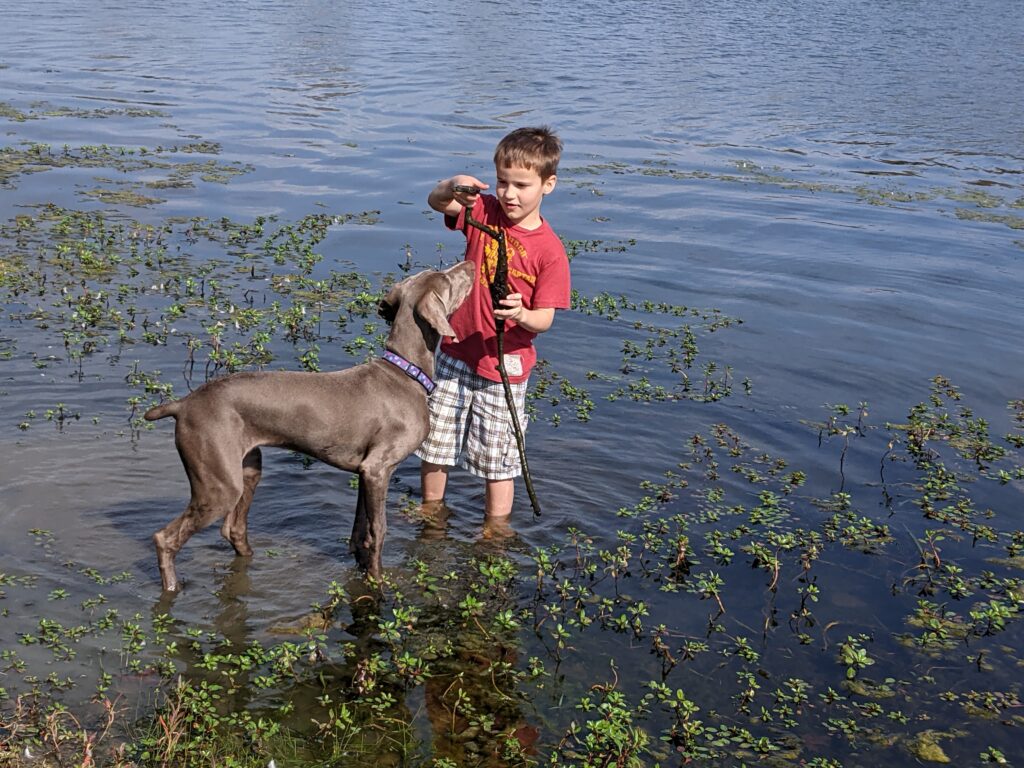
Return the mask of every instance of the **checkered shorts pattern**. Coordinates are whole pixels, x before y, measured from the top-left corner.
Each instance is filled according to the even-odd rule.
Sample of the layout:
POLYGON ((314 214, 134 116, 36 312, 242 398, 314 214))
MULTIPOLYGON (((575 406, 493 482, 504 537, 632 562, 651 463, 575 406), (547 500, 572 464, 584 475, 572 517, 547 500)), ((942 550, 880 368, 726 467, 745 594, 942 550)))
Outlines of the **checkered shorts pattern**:
MULTIPOLYGON (((521 467, 511 418, 505 398, 502 384, 480 377, 464 363, 438 352, 435 376, 437 387, 430 397, 431 432, 415 454, 423 460, 437 465, 456 466, 465 449, 465 458, 461 465, 472 474, 492 480, 510 479, 521 475, 521 467)), ((528 385, 526 381, 511 386, 520 425, 525 433, 527 421, 525 415, 525 396, 528 385)))

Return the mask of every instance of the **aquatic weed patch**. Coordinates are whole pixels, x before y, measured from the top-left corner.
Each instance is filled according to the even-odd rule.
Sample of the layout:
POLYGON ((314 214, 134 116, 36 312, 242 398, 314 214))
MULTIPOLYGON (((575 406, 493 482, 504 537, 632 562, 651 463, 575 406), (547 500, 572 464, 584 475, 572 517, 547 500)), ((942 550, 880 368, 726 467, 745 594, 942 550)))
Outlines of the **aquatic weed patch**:
MULTIPOLYGON (((727 316, 717 309, 709 310, 646 300, 637 302, 625 297, 604 293, 588 298, 573 294, 572 308, 587 315, 597 315, 624 328, 621 344, 622 362, 617 375, 604 377, 619 384, 607 397, 610 401, 622 398, 645 402, 682 399, 711 402, 732 394, 733 383, 733 368, 712 359, 697 366, 699 353, 698 338, 741 323, 740 319, 727 316), (661 382, 666 373, 671 384, 661 382)), ((591 371, 587 377, 592 380, 601 378, 601 372, 591 371)), ((743 385, 749 390, 749 380, 743 385)))
POLYGON ((589 189, 596 194, 601 194, 600 187, 587 177, 610 174, 669 180, 674 182, 758 185, 779 190, 850 197, 861 203, 876 206, 919 206, 946 201, 967 205, 971 207, 955 207, 952 212, 957 219, 971 221, 1002 224, 1014 230, 1024 228, 1024 219, 1013 210, 1021 208, 1021 198, 1012 196, 1020 191, 1010 192, 1005 196, 977 188, 979 182, 966 182, 963 187, 910 185, 907 181, 896 181, 900 177, 917 175, 913 173, 895 173, 883 171, 859 172, 870 177, 884 177, 884 182, 856 183, 809 181, 801 178, 800 171, 781 167, 764 167, 750 160, 740 159, 732 162, 734 172, 698 170, 679 168, 666 160, 650 160, 638 165, 615 162, 562 169, 561 173, 566 182, 589 189))
MULTIPOLYGON (((263 234, 264 218, 248 225, 198 219, 154 225, 100 212, 64 209, 51 204, 0 227, 0 235, 10 246, 0 278, 0 301, 10 322, 61 342, 62 358, 36 359, 39 368, 67 362, 79 380, 88 374, 89 362, 102 353, 134 370, 146 347, 181 374, 174 378, 188 387, 220 372, 268 365, 280 354, 289 353, 308 369, 318 364, 311 354, 318 342, 330 343, 333 333, 346 333, 353 318, 368 318, 376 303, 369 279, 355 271, 313 271, 324 257, 316 249, 331 228, 352 220, 372 223, 372 214, 348 215, 314 214, 294 224, 284 224, 263 234)), ((174 391, 168 380, 146 386, 147 404, 174 391)), ((361 330, 374 339, 383 325, 368 319, 361 330)), ((126 374, 129 387, 139 386, 139 380, 126 374)), ((133 412, 145 404, 133 402, 133 412)))
POLYGON ((958 219, 992 223, 999 223, 1015 230, 1020 230, 1024 229, 1024 216, 1007 213, 990 213, 983 210, 973 209, 957 208, 954 213, 958 219))
MULTIPOLYGON (((372 225, 378 213, 312 214, 290 224, 261 216, 248 223, 198 218, 147 223, 104 212, 67 209, 49 203, 0 226, 0 237, 10 245, 0 276, 0 299, 11 322, 60 340, 63 355, 42 357, 26 348, 21 351, 41 370, 67 363, 79 382, 98 367, 89 363, 102 355, 121 365, 128 388, 145 390, 128 398, 130 429, 152 428, 139 415, 160 397, 170 397, 221 373, 268 366, 283 360, 310 371, 340 366, 366 358, 380 348, 386 329, 375 315, 379 294, 395 277, 387 275, 379 286, 357 270, 325 269, 320 245, 333 227, 348 223, 372 225), (144 380, 134 373, 141 368, 148 371, 144 380)), ((573 309, 584 315, 603 318, 614 330, 600 335, 612 345, 602 359, 622 355, 618 370, 592 370, 577 384, 543 363, 531 391, 531 410, 558 424, 568 402, 576 419, 587 420, 596 405, 589 391, 604 399, 650 402, 685 399, 712 401, 729 395, 733 387, 732 368, 700 357, 698 339, 741 322, 716 311, 642 301, 607 294, 590 297, 573 294, 573 309)))
POLYGON ((105 180, 110 186, 88 191, 85 195, 109 204, 124 202, 125 192, 116 188, 128 183, 137 188, 142 186, 158 189, 192 187, 196 178, 206 182, 227 183, 233 178, 251 171, 253 166, 238 162, 220 162, 213 158, 204 161, 182 160, 177 155, 208 154, 219 154, 219 147, 214 144, 188 144, 154 148, 138 147, 121 147, 106 145, 55 146, 38 143, 24 143, 0 148, 0 186, 13 187, 20 176, 62 169, 103 169, 141 176, 154 173, 166 174, 163 179, 121 181, 105 180))
POLYGON ((33 102, 26 111, 8 102, 0 102, 0 117, 13 122, 24 122, 30 120, 42 120, 50 118, 109 118, 113 117, 124 118, 143 118, 166 117, 167 113, 159 110, 143 108, 106 108, 86 109, 52 105, 45 102, 33 102))
MULTIPOLYGON (((536 418, 539 414, 539 405, 545 405, 548 423, 558 426, 566 413, 581 422, 590 421, 596 406, 595 397, 609 402, 656 403, 680 401, 714 402, 732 395, 737 382, 732 366, 702 354, 698 342, 716 332, 743 324, 741 319, 728 316, 716 309, 704 309, 647 300, 634 300, 627 296, 603 292, 594 296, 585 296, 574 290, 571 299, 571 310, 601 321, 612 329, 596 328, 590 357, 594 362, 619 358, 615 369, 595 367, 584 372, 582 382, 574 382, 542 360, 532 378, 527 410, 536 418)), ((740 382, 743 392, 749 395, 753 387, 751 380, 745 376, 740 382)))
MULTIPOLYGON (((882 759, 895 747, 905 759, 965 761, 1014 757, 1020 696, 1019 613, 1024 577, 1017 564, 1024 535, 993 512, 1018 491, 1002 474, 1020 470, 1021 405, 1009 403, 1009 430, 983 430, 952 384, 941 378, 903 425, 873 425, 866 407, 829 406, 819 428, 845 488, 820 497, 810 492, 807 475, 722 423, 680 438, 677 454, 661 474, 641 483, 634 504, 613 510, 621 524, 609 535, 572 526, 559 543, 525 554, 480 550, 456 539, 437 540, 437 559, 415 559, 389 570, 381 583, 334 582, 303 620, 238 632, 223 623, 186 627, 168 606, 145 617, 109 607, 105 596, 131 574, 104 575, 86 563, 65 563, 62 583, 7 572, 0 579, 4 607, 42 592, 47 603, 78 601, 83 619, 71 624, 43 618, 4 652, 6 749, 74 758, 89 751, 99 764, 241 765, 405 762, 414 765, 536 765, 752 764, 838 766, 882 759), (79 683, 64 669, 95 643, 114 649, 94 687, 92 714, 54 725, 79 683), (118 712, 117 691, 139 675, 146 679, 151 712, 136 720, 118 712), (849 454, 869 450, 885 465, 884 487, 857 475, 849 454), (934 479, 940 463, 959 479, 943 501, 958 513, 935 515, 934 479)), ((42 557, 56 557, 52 532, 31 532, 42 557)))
MULTIPOLYGON (((605 406, 666 426, 665 450, 650 455, 626 500, 580 499, 580 513, 541 550, 467 541, 435 531, 425 552, 398 563, 380 584, 368 585, 341 559, 336 580, 301 618, 238 611, 262 597, 212 575, 215 607, 196 622, 183 622, 173 602, 138 607, 154 584, 82 550, 59 557, 66 532, 13 531, 41 566, 0 575, 0 761, 104 765, 683 765, 839 766, 914 760, 1004 761, 1018 756, 1023 535, 1013 515, 1019 501, 1024 404, 1009 402, 1004 426, 979 420, 950 381, 940 378, 900 423, 873 424, 868 405, 831 404, 805 422, 805 440, 825 456, 832 472, 815 472, 769 452, 729 421, 728 396, 753 386, 718 355, 720 338, 741 322, 720 312, 610 292, 573 298, 574 321, 586 323, 596 362, 571 375, 551 361, 538 370, 530 397, 535 416, 588 437, 605 406)), ((333 227, 375 223, 378 213, 316 213, 294 219, 158 218, 156 207, 128 214, 132 199, 107 198, 116 212, 39 205, 2 226, 0 360, 30 374, 3 384, 32 408, 6 411, 2 428, 22 445, 54 430, 142 437, 144 408, 227 372, 272 366, 313 370, 340 367, 377 353, 385 330, 375 304, 393 276, 368 274, 328 250, 333 227), (117 394, 97 411, 75 395, 101 381, 117 394)), ((112 168, 133 174, 124 191, 139 194, 217 180, 218 170, 194 159, 219 147, 198 143, 151 150, 75 148, 62 167, 59 150, 41 147, 25 155, 35 170, 112 168)), ((738 164, 726 181, 785 186, 785 173, 738 164)), ((635 247, 634 241, 567 242, 574 259, 635 247)), ((912 192, 888 185, 890 203, 913 204, 912 192)), ((299 560, 287 541, 262 556, 299 560)), ((999 212, 994 197, 957 201, 999 212)), ((107 177, 97 189, 122 189, 107 177)), ((424 529, 444 523, 416 518, 424 529)))
MULTIPOLYGON (((806 439, 834 458, 834 477, 822 479, 758 448, 725 422, 682 435, 629 503, 599 509, 619 523, 603 534, 578 523, 553 545, 531 553, 482 555, 463 541, 444 539, 446 556, 405 562, 368 590, 360 579, 332 587, 304 621, 234 633, 226 620, 188 627, 175 620, 172 605, 141 616, 111 596, 131 583, 131 573, 103 574, 94 562, 52 562, 57 579, 9 573, 0 578, 0 621, 15 622, 11 605, 34 601, 40 617, 4 650, 3 750, 104 764, 378 764, 383 758, 414 764, 677 764, 696 759, 712 764, 835 765, 893 744, 909 755, 1013 755, 1014 702, 1020 696, 1017 654, 1024 534, 997 516, 1020 490, 1024 406, 1008 403, 1006 427, 994 428, 973 413, 951 382, 939 378, 901 424, 872 425, 868 406, 827 405, 822 418, 806 421, 806 439), (88 683, 74 669, 91 658, 100 666, 88 683)), ((9 247, 0 284, 11 358, 68 379, 40 395, 30 414, 14 414, 7 428, 91 429, 116 415, 129 437, 139 438, 144 408, 221 373, 264 366, 337 367, 375 354, 385 329, 376 316, 376 301, 389 280, 326 264, 321 248, 333 227, 375 222, 377 214, 313 214, 294 221, 196 218, 147 223, 125 216, 46 205, 10 220, 0 232, 9 247), (89 377, 122 379, 125 398, 109 413, 86 413, 68 394, 89 377), (58 342, 52 355, 37 349, 40 338, 58 342)), ((539 419, 571 414, 581 431, 603 401, 629 408, 675 408, 680 401, 718 401, 733 390, 730 367, 704 361, 708 340, 739 322, 717 311, 606 294, 573 297, 573 311, 594 326, 612 364, 573 383, 549 363, 540 369, 531 398, 539 419)), ((55 557, 54 534, 38 530, 30 534, 42 558, 55 557)))

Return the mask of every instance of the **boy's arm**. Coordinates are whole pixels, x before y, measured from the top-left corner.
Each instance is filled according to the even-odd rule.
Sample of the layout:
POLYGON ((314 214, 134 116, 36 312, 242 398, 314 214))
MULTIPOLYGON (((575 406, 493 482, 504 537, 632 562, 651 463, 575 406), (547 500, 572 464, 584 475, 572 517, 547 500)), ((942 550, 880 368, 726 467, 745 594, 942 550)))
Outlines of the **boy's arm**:
POLYGON ((487 184, 469 175, 462 174, 440 181, 429 194, 427 200, 428 204, 432 209, 454 218, 458 217, 464 207, 472 208, 479 194, 467 194, 455 191, 456 186, 474 187, 481 190, 489 188, 487 184))
POLYGON ((556 241, 556 246, 548 251, 540 261, 532 301, 535 306, 529 309, 523 305, 523 296, 518 293, 511 293, 501 300, 502 308, 493 310, 495 317, 514 321, 526 330, 536 334, 542 333, 550 329, 554 319, 556 309, 570 307, 570 285, 569 264, 561 243, 556 241))

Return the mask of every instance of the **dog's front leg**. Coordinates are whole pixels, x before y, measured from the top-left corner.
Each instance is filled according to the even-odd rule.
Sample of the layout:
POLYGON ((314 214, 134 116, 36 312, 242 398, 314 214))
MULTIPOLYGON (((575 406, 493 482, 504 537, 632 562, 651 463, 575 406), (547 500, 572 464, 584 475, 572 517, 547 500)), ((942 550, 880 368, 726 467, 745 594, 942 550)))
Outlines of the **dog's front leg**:
POLYGON ((382 548, 387 529, 386 510, 386 500, 388 484, 391 474, 391 467, 362 467, 360 471, 359 497, 352 539, 358 564, 373 578, 379 578, 382 570, 382 548))
POLYGON ((358 565, 362 568, 366 569, 365 558, 365 545, 368 535, 368 521, 365 502, 366 484, 360 473, 358 487, 358 495, 352 531, 349 544, 349 550, 356 558, 358 565))

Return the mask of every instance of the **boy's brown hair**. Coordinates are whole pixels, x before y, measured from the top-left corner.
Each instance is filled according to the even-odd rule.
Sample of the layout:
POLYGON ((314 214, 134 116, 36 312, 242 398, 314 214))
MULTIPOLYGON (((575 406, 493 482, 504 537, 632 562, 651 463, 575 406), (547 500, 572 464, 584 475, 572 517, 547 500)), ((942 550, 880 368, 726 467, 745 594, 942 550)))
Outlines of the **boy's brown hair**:
POLYGON ((512 167, 521 167, 535 170, 543 181, 556 174, 563 146, 561 141, 552 129, 546 126, 518 128, 507 135, 498 143, 494 156, 495 166, 499 168, 512 167))

